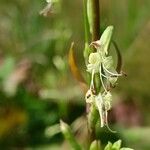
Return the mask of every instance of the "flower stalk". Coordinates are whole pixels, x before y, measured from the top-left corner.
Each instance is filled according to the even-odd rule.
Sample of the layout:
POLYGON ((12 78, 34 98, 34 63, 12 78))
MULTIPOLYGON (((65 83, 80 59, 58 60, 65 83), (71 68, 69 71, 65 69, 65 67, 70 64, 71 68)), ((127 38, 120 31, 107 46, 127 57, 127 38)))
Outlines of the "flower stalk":
MULTIPOLYGON (((89 29, 88 27, 90 34, 91 32, 91 39, 89 40, 95 41, 99 39, 100 35, 100 21, 99 0, 86 0, 87 3, 85 4, 87 9, 88 10, 83 13, 87 14, 84 16, 87 16, 87 20, 89 24, 89 29)), ((90 143, 96 139, 95 131, 95 127, 98 117, 98 112, 94 104, 88 104, 88 102, 86 106, 87 108, 87 112, 88 126, 90 139, 90 143)), ((93 93, 96 93, 98 90, 100 86, 96 81, 97 79, 99 82, 99 76, 95 76, 95 74, 97 70, 93 70, 92 73, 92 81, 91 79, 89 94, 87 91, 88 96, 92 95, 94 96, 93 93), (96 86, 96 90, 95 88, 96 86)), ((88 64, 88 60, 89 56, 90 55, 92 51, 96 51, 96 49, 95 48, 91 49, 90 47, 87 47, 92 50, 91 51, 87 49, 86 51, 86 48, 84 54, 87 54, 85 58, 86 65, 88 64), (87 52, 88 50, 88 54, 87 52)), ((92 98, 90 97, 91 100, 95 97, 92 98)), ((95 61, 93 60, 91 59, 91 61, 95 61)), ((87 44, 89 45, 89 43, 87 44)), ((99 59, 98 57, 97 59, 99 59)), ((96 65, 95 66, 96 68, 96 65)), ((87 95, 86 96, 87 98, 87 95)))
POLYGON ((99 0, 91 0, 91 3, 92 7, 91 5, 92 9, 92 18, 93 16, 92 20, 93 24, 92 22, 92 41, 95 41, 99 39, 100 35, 100 13, 99 0))
POLYGON ((101 125, 101 127, 102 127, 106 126, 111 132, 115 132, 109 128, 107 119, 108 113, 108 112, 111 108, 112 97, 109 86, 110 87, 115 84, 119 76, 122 76, 122 73, 119 73, 114 69, 113 64, 113 60, 112 56, 109 56, 108 49, 109 51, 109 46, 111 43, 111 41, 113 33, 113 26, 108 26, 103 33, 100 39, 91 43, 91 46, 94 46, 96 50, 96 52, 90 54, 89 57, 89 63, 87 66, 87 70, 90 74, 91 72, 91 84, 89 89, 86 95, 86 102, 91 104, 91 108, 94 104, 99 112, 101 125), (92 92, 95 91, 95 87, 93 83, 94 81, 94 77, 96 73, 99 74, 100 78, 100 80, 102 87, 97 93, 92 92))

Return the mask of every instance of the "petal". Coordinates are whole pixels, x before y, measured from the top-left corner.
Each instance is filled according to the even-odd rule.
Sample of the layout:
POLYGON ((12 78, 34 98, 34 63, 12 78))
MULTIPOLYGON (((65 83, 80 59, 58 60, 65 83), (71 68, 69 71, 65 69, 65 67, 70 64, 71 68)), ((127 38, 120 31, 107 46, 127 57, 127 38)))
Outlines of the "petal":
POLYGON ((110 69, 113 65, 113 60, 112 56, 108 56, 110 57, 105 57, 103 61, 103 65, 108 69, 110 69))
POLYGON ((108 26, 103 33, 100 39, 100 42, 99 40, 100 46, 101 44, 106 55, 108 54, 108 50, 111 40, 114 28, 113 26, 108 26))
POLYGON ((90 89, 89 89, 86 94, 85 97, 86 103, 92 103, 94 101, 95 97, 90 89))
POLYGON ((95 99, 97 108, 99 112, 100 118, 101 126, 102 128, 105 124, 105 114, 103 110, 104 107, 102 97, 100 93, 99 94, 95 99))

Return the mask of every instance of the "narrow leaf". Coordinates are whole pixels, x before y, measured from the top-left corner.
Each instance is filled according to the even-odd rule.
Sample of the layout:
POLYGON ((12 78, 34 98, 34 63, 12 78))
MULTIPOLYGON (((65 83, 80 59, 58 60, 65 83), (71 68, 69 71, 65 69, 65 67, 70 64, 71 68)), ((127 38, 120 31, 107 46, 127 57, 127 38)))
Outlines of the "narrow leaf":
POLYGON ((78 144, 70 128, 68 124, 67 124, 61 120, 60 123, 60 128, 65 138, 70 144, 74 150, 82 150, 81 146, 78 144))
POLYGON ((122 142, 123 141, 119 140, 113 144, 112 149, 115 150, 120 150, 121 144, 122 142))
POLYGON ((69 51, 69 59, 68 57, 69 61, 69 65, 72 73, 74 77, 80 84, 80 85, 84 92, 86 92, 88 88, 88 87, 84 79, 77 66, 74 55, 74 50, 73 49, 74 43, 72 43, 69 51))
POLYGON ((95 140, 95 141, 92 142, 90 146, 90 149, 88 150, 101 150, 100 146, 100 142, 95 140))
POLYGON ((114 27, 112 26, 108 26, 103 33, 100 39, 100 44, 104 49, 104 51, 107 55, 108 53, 108 49, 112 38, 114 27))
POLYGON ((104 149, 105 150, 111 150, 112 146, 112 144, 113 143, 109 142, 108 143, 104 149))
POLYGON ((135 149, 128 148, 124 148, 126 147, 119 149, 121 150, 133 150, 135 149))
POLYGON ((119 73, 122 71, 122 63, 123 65, 122 60, 122 56, 118 47, 117 43, 114 41, 112 41, 115 48, 117 55, 117 60, 118 58, 117 63, 116 71, 119 73))

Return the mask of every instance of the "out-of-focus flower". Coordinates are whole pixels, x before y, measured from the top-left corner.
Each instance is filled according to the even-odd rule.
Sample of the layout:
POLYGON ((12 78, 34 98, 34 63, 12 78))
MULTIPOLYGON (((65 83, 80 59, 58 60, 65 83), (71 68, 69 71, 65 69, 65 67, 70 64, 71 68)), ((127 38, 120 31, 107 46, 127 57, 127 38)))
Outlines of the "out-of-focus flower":
POLYGON ((56 3, 60 0, 46 0, 47 4, 44 8, 44 9, 40 11, 40 15, 43 15, 45 17, 49 16, 53 13, 54 9, 55 2, 56 3))

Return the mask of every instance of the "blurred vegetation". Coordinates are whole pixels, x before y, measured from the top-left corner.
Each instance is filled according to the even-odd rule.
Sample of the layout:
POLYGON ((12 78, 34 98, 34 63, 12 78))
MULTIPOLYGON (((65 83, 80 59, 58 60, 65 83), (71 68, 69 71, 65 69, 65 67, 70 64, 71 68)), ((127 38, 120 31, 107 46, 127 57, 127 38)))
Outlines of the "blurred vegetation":
MULTIPOLYGON (((58 126, 53 126, 58 124, 61 118, 71 125, 78 138, 84 145, 86 140, 86 133, 85 129, 86 123, 85 119, 84 96, 79 86, 73 78, 70 72, 68 64, 68 52, 71 42, 75 40, 76 57, 78 65, 81 69, 84 76, 85 68, 83 57, 84 38, 82 5, 82 1, 78 0, 74 1, 66 0, 60 0, 57 7, 57 11, 48 17, 44 17, 38 14, 46 5, 45 0, 0 0, 0 149, 4 150, 15 149, 34 149, 39 150, 54 149, 69 149, 67 144, 63 142, 63 138, 59 131, 58 126), (83 136, 79 133, 84 131, 83 136)), ((106 145, 108 141, 114 142, 120 138, 124 141, 123 145, 134 148, 136 150, 149 150, 150 129, 149 127, 150 123, 149 114, 150 105, 149 101, 150 97, 149 90, 150 84, 150 80, 149 76, 150 72, 149 66, 150 66, 149 52, 150 42, 150 0, 134 0, 136 1, 127 0, 123 1, 117 0, 110 1, 106 0, 102 0, 101 7, 101 27, 102 31, 108 25, 113 24, 115 28, 115 34, 114 39, 118 44, 122 52, 124 60, 124 71, 128 74, 127 78, 124 78, 119 81, 119 85, 114 92, 114 107, 110 114, 110 121, 119 133, 112 134, 100 129, 96 136, 101 140, 102 145, 106 145)))

